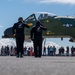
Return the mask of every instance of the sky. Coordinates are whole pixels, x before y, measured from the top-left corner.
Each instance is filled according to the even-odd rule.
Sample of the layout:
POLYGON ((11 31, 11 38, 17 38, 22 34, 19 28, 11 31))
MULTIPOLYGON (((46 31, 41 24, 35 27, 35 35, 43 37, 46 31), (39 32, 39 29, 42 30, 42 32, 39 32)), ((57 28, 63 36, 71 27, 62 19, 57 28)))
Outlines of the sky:
MULTIPOLYGON (((74 16, 75 18, 75 0, 0 0, 0 38, 1 38, 5 29, 10 27, 13 26, 14 23, 18 21, 16 20, 21 16, 25 19, 26 18, 33 13, 38 12, 47 12, 55 14, 61 16, 67 16, 65 15, 74 16)), ((65 46, 69 45, 70 46, 75 45, 75 43, 72 43, 68 42, 68 39, 64 39, 64 41, 61 41, 61 38, 60 41, 58 37, 57 39, 53 38, 54 39, 50 38, 52 39, 46 39, 49 41, 53 41, 61 45, 65 46)))

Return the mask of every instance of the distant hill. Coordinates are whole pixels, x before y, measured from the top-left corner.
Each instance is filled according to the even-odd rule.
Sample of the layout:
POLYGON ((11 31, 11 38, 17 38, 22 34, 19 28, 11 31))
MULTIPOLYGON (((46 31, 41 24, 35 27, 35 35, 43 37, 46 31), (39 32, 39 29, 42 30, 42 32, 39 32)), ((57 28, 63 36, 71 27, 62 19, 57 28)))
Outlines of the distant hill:
MULTIPOLYGON (((57 44, 53 42, 47 41, 45 44, 46 47, 51 46, 55 46, 57 48, 61 47, 57 44)), ((34 46, 33 45, 33 42, 29 42, 31 43, 26 43, 25 46, 30 47, 34 46)), ((44 42, 43 45, 44 47, 44 42)))
MULTIPOLYGON (((6 45, 11 46, 16 46, 15 40, 11 39, 0 39, 0 48, 3 46, 8 46, 6 45)), ((57 48, 61 47, 57 44, 53 42, 47 41, 45 44, 46 47, 51 46, 55 46, 57 48)), ((29 47, 33 47, 33 42, 25 42, 24 45, 25 46, 29 47)), ((43 45, 44 47, 44 44, 43 45)))
POLYGON ((0 39, 0 48, 3 46, 8 46, 6 45, 11 46, 15 46, 16 45, 14 40, 6 39, 0 39))

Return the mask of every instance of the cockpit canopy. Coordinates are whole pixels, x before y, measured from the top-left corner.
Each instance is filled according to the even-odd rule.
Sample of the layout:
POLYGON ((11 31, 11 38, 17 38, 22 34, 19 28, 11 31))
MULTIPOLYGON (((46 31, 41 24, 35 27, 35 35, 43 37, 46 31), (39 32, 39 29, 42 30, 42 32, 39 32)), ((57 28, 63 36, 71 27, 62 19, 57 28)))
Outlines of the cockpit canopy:
POLYGON ((55 17, 56 15, 51 13, 45 12, 38 12, 34 13, 36 17, 37 20, 45 19, 51 17, 55 17))

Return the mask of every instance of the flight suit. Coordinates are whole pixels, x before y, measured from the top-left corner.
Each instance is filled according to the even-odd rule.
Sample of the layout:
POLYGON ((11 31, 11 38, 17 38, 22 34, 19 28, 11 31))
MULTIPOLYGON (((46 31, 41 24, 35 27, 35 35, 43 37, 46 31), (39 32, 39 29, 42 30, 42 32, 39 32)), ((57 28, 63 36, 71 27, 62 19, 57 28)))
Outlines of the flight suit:
POLYGON ((23 53, 23 45, 25 37, 24 30, 25 27, 29 28, 30 27, 26 24, 20 21, 16 23, 13 25, 13 34, 16 34, 15 39, 16 37, 16 41, 17 51, 17 55, 19 58, 19 54, 20 52, 22 57, 23 53))
POLYGON ((36 26, 33 27, 30 32, 31 40, 33 40, 34 45, 34 49, 35 57, 41 57, 42 51, 42 40, 43 42, 42 35, 42 31, 44 30, 48 30, 46 28, 41 25, 39 24, 41 23, 36 23, 36 26))

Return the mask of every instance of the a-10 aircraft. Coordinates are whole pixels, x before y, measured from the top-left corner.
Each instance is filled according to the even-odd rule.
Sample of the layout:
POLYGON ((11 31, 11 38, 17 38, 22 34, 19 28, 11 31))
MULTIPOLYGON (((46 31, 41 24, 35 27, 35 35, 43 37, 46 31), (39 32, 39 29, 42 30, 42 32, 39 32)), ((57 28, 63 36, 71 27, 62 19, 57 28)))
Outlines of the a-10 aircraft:
MULTIPOLYGON (((70 38, 69 42, 70 41, 71 42, 75 42, 75 17, 69 16, 58 16, 54 14, 46 12, 38 12, 36 13, 34 15, 34 13, 24 20, 25 24, 26 23, 31 27, 29 28, 25 28, 25 39, 28 40, 29 40, 30 35, 30 31, 32 27, 32 26, 36 25, 36 22, 37 20, 41 22, 43 25, 44 26, 47 28, 47 31, 44 31, 43 34, 43 38, 61 38, 62 41, 64 37, 65 38, 70 38)), ((1 37, 6 38, 13 38, 12 27, 8 28, 4 31, 4 36, 1 37)))

